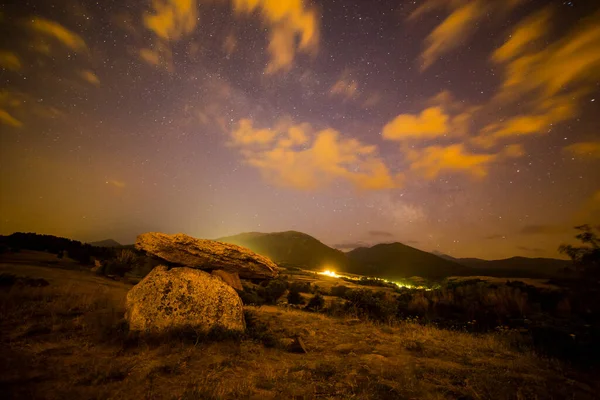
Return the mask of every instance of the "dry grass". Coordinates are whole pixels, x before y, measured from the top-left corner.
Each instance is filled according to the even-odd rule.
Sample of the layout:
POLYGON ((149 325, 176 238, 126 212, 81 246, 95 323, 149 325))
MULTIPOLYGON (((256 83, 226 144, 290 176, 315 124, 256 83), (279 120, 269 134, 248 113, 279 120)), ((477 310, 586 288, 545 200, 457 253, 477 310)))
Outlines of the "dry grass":
POLYGON ((129 285, 103 279, 77 271, 61 271, 62 276, 47 268, 0 265, 0 272, 27 271, 27 275, 47 279, 51 284, 44 288, 13 288, 0 294, 0 398, 93 399, 360 399, 593 399, 598 390, 570 376, 572 372, 557 363, 539 358, 527 351, 517 352, 505 337, 490 334, 477 336, 408 323, 382 325, 332 318, 320 314, 284 309, 275 306, 247 307, 257 323, 265 329, 260 339, 255 333, 244 339, 197 342, 175 338, 152 344, 138 340, 129 340, 123 328, 123 300, 129 285), (309 354, 296 354, 285 351, 286 340, 300 334, 309 350, 309 354), (273 346, 264 346, 264 335, 278 342, 273 346))

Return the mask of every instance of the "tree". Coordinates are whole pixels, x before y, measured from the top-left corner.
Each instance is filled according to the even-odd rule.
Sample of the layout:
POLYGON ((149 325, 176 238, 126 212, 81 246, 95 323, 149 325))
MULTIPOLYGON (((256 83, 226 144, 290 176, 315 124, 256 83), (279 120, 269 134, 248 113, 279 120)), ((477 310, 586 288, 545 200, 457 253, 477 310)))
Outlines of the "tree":
POLYGON ((572 259, 575 271, 581 274, 582 277, 593 278, 600 278, 600 238, 598 235, 600 228, 598 227, 592 228, 590 225, 586 224, 574 228, 581 232, 575 236, 584 245, 578 246, 568 245, 564 244, 559 247, 560 252, 567 255, 572 259))
POLYGON ((277 300, 284 294, 287 289, 287 283, 279 279, 275 279, 270 281, 264 290, 264 296, 267 303, 272 304, 276 304, 277 300))
POLYGON ((306 309, 312 311, 319 311, 324 308, 325 304, 325 300, 321 294, 317 292, 309 301, 305 308, 306 309))
POLYGON ((287 296, 288 305, 289 304, 299 305, 304 304, 304 300, 297 287, 291 287, 287 296))

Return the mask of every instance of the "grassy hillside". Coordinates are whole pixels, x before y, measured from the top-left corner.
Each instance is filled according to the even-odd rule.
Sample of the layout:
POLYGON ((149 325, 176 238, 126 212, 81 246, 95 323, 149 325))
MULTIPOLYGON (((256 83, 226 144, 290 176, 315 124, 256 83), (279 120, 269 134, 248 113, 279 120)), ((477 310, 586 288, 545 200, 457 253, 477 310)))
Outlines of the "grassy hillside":
POLYGON ((18 287, 0 289, 0 398, 29 399, 242 399, 403 399, 593 399, 598 391, 597 382, 577 374, 568 366, 536 356, 532 351, 511 346, 511 337, 500 334, 475 335, 407 322, 395 324, 377 324, 272 306, 246 307, 249 334, 241 338, 201 339, 171 337, 162 341, 143 342, 128 338, 123 321, 125 295, 130 285, 105 279, 83 272, 3 264, 0 273, 24 274, 48 280, 49 286, 42 288, 18 287), (285 346, 296 334, 302 336, 308 354, 291 353, 285 346))
POLYGON ((342 271, 346 270, 348 265, 348 261, 344 253, 340 251, 327 246, 311 236, 300 232, 292 231, 287 232, 267 233, 260 233, 254 232, 241 234, 217 239, 219 241, 239 245, 250 249, 259 254, 267 257, 281 265, 296 266, 311 269, 322 270, 327 268, 342 271))
POLYGON ((350 272, 358 274, 385 278, 393 280, 415 276, 419 276, 432 279, 441 278, 453 275, 462 275, 468 272, 468 268, 459 264, 400 243, 393 243, 389 244, 381 244, 368 248, 359 248, 346 253, 350 261, 350 272))

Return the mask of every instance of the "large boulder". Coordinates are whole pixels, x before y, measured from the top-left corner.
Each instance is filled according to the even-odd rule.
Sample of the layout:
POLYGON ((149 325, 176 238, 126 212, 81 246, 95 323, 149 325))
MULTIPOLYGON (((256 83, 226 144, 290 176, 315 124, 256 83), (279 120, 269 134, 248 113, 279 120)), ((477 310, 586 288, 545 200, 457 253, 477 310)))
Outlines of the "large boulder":
POLYGON ((169 269, 165 266, 158 266, 128 292, 126 299, 126 317, 129 323, 130 330, 146 333, 157 334, 163 333, 173 330, 191 328, 198 331, 208 332, 214 328, 221 328, 233 331, 245 331, 245 325, 242 301, 235 290, 219 278, 201 270, 182 267, 169 269))
POLYGON ((244 289, 238 274, 236 273, 231 273, 221 270, 213 270, 211 274, 218 277, 226 283, 238 291, 243 291, 244 289))
POLYGON ((248 249, 236 245, 201 239, 197 239, 184 234, 171 235, 160 233, 145 233, 137 237, 135 247, 168 262, 192 268, 208 270, 223 270, 227 272, 236 273, 243 279, 271 279, 278 276, 278 266, 269 259, 255 253, 248 249))

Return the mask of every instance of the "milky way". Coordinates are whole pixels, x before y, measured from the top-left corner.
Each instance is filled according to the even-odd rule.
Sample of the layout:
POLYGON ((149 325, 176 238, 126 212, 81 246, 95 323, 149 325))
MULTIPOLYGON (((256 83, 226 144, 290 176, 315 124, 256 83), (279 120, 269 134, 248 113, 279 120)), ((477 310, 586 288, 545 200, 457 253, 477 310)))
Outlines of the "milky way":
POLYGON ((0 172, 0 234, 33 230, 87 241, 110 238, 130 244, 141 231, 183 232, 198 237, 215 238, 245 231, 302 231, 341 249, 381 242, 400 241, 421 249, 465 257, 556 256, 557 246, 573 235, 573 225, 600 222, 600 8, 598 1, 458 0, 393 1, 211 0, 95 1, 14 1, 0 6, 0 172))

